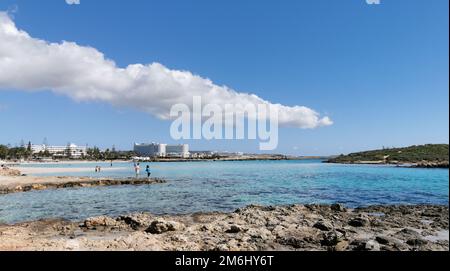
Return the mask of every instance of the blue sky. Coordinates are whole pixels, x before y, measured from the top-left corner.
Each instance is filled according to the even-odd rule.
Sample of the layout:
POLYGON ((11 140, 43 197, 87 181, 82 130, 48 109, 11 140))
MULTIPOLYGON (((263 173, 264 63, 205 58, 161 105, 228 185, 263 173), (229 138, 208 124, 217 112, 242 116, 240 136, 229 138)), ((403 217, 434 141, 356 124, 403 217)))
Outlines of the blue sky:
MULTIPOLYGON (((332 1, 321 0, 287 1, 180 1, 145 1, 81 0, 81 5, 67 5, 64 0, 31 1, 27 0, 0 0, 0 10, 11 10, 17 27, 29 33, 33 37, 52 42, 73 41, 80 45, 94 47, 122 67, 135 63, 159 62, 171 69, 186 70, 212 80, 215 84, 224 85, 243 92, 253 93, 269 101, 290 106, 299 105, 307 106, 332 119, 334 125, 312 129, 281 128, 279 147, 275 152, 304 155, 322 155, 344 153, 387 146, 402 146, 427 143, 448 143, 449 134, 448 23, 448 1, 444 0, 381 0, 381 5, 367 5, 364 0, 332 1)), ((163 121, 133 108, 112 106, 101 102, 77 102, 65 96, 48 91, 32 92, 2 89, 0 93, 0 143, 14 145, 22 140, 40 144, 45 136, 50 144, 65 144, 69 142, 109 147, 114 144, 121 149, 131 149, 133 142, 157 141, 173 143, 169 133, 170 122, 163 121)), ((258 141, 184 141, 191 144, 191 149, 258 152, 258 141)))

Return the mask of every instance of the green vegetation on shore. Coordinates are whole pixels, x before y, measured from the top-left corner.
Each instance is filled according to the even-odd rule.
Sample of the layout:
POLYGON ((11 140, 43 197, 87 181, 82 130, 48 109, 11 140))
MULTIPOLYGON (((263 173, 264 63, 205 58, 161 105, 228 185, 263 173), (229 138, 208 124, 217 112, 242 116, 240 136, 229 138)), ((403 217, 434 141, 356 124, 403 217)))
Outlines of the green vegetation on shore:
POLYGON ((356 163, 375 162, 389 164, 398 164, 411 163, 415 164, 428 163, 437 163, 441 164, 446 162, 448 165, 449 157, 449 144, 426 144, 428 145, 413 146, 401 148, 384 148, 386 149, 368 151, 353 153, 346 155, 341 155, 337 157, 329 159, 327 162, 334 163, 356 163))
MULTIPOLYGON (((29 160, 52 159, 56 158, 47 151, 42 152, 38 153, 33 153, 31 149, 31 143, 28 143, 28 145, 19 147, 11 147, 4 145, 0 145, 0 160, 22 160, 20 159, 29 160)), ((129 160, 136 155, 133 151, 118 151, 114 149, 107 149, 102 151, 97 147, 87 148, 87 154, 77 160, 129 160)), ((67 152, 65 159, 74 159, 70 156, 70 152, 67 152)))

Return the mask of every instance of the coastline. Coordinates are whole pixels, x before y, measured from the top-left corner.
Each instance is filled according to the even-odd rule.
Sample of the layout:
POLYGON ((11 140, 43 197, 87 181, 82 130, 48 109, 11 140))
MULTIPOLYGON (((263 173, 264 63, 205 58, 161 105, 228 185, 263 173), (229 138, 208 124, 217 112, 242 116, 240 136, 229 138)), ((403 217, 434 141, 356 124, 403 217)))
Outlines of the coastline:
POLYGON ((416 163, 400 162, 396 162, 374 161, 357 161, 345 162, 341 161, 337 162, 328 160, 327 161, 323 161, 323 163, 335 164, 352 165, 375 165, 394 166, 398 167, 415 168, 428 168, 432 169, 433 168, 448 169, 449 167, 449 163, 448 161, 444 162, 424 162, 416 163))
MULTIPOLYGON (((342 204, 329 205, 251 206, 238 209, 234 212, 193 213, 181 215, 156 215, 148 213, 125 214, 117 217, 104 216, 88 218, 77 222, 53 218, 7 225, 0 225, 0 250, 83 250, 138 250, 166 251, 181 250, 208 251, 212 250, 227 251, 262 251, 279 250, 330 251, 404 251, 429 250, 436 251, 449 249, 448 213, 449 205, 392 205, 347 209, 342 204)), ((148 185, 164 183, 166 181, 157 179, 112 178, 20 176, 19 168, 4 172, 18 175, 0 176, 0 194, 23 192, 34 190, 119 185, 148 185)), ((60 170, 67 172, 67 168, 25 168, 47 173, 60 170)), ((74 172, 83 171, 90 168, 76 168, 74 172)), ((82 213, 79 219, 84 219, 87 215, 82 213)), ((113 170, 117 168, 104 168, 113 170)))
MULTIPOLYGON (((243 156, 217 157, 218 158, 158 158, 130 160, 113 160, 113 164, 120 163, 147 162, 157 163, 160 162, 203 162, 226 161, 268 161, 291 160, 309 160, 313 159, 322 160, 328 159, 330 157, 318 156, 297 156, 275 155, 245 155, 243 156)), ((112 160, 69 160, 47 161, 35 161, 31 160, 22 162, 2 161, 0 164, 4 164, 5 166, 12 167, 16 168, 22 165, 37 165, 41 164, 50 165, 60 165, 83 164, 89 164, 110 163, 112 160)))
POLYGON ((80 177, 47 177, 25 176, 0 176, 0 194, 6 194, 24 192, 35 190, 60 189, 64 188, 85 187, 105 186, 128 185, 144 185, 161 184, 166 182, 165 180, 154 178, 146 179, 148 178, 138 178, 140 179, 132 178, 102 178, 80 177))
POLYGON ((239 209, 232 213, 196 213, 187 215, 157 216, 147 213, 136 213, 113 218, 105 216, 89 218, 81 222, 76 222, 54 219, 20 223, 15 225, 0 225, 0 250, 60 250, 64 251, 81 250, 104 250, 117 251, 132 250, 141 251, 145 250, 156 251, 260 251, 280 250, 335 251, 400 251, 435 250, 448 251, 449 245, 448 220, 448 206, 425 205, 407 206, 394 205, 390 206, 376 206, 354 209, 347 209, 340 204, 330 205, 250 206, 239 209))
MULTIPOLYGON (((45 174, 55 174, 76 173, 81 173, 85 172, 87 173, 94 172, 95 168, 93 167, 76 168, 64 167, 55 167, 51 168, 45 167, 47 168, 37 167, 25 167, 17 166, 19 167, 14 167, 14 169, 19 170, 22 174, 26 175, 45 174)), ((104 172, 110 172, 117 171, 122 169, 124 168, 116 167, 103 167, 100 169, 104 172)))

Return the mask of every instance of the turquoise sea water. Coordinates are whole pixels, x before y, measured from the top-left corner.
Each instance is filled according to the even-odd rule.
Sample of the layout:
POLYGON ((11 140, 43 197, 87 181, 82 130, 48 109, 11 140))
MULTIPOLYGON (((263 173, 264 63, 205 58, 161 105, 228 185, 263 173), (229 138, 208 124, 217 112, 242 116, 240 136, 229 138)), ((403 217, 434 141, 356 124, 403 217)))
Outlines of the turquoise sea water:
MULTIPOLYGON (((81 220, 87 217, 102 215, 117 215, 140 211, 146 211, 158 214, 176 214, 206 211, 232 211, 239 207, 251 204, 273 205, 311 203, 342 203, 350 207, 378 204, 436 204, 449 205, 449 169, 429 169, 399 168, 387 166, 325 164, 318 160, 305 161, 266 161, 220 162, 151 163, 152 177, 165 178, 169 183, 144 186, 120 186, 36 191, 5 195, 0 195, 0 223, 12 223, 47 218, 64 218, 72 220, 81 220)), ((99 176, 122 177, 134 176, 133 165, 129 163, 115 163, 113 167, 121 167, 116 171, 105 171, 97 175, 94 172, 95 164, 75 164, 70 167, 91 167, 93 171, 80 173, 67 173, 63 176, 99 176)), ((29 165, 35 167, 69 167, 68 165, 29 165)), ((109 163, 99 164, 104 168, 109 168, 109 163)), ((142 173, 147 164, 141 163, 142 173)))

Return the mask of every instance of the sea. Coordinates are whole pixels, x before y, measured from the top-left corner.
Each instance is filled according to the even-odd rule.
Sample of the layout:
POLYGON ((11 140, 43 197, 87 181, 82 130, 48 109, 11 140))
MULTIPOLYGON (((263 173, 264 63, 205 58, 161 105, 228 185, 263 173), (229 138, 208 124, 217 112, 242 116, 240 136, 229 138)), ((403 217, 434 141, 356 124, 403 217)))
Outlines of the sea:
MULTIPOLYGON (((0 222, 8 224, 42 219, 59 218, 75 221, 80 221, 89 217, 102 215, 115 216, 137 212, 149 212, 155 214, 183 214, 214 211, 227 212, 252 204, 260 205, 325 204, 341 203, 350 208, 377 205, 403 204, 407 205, 426 204, 449 205, 449 169, 427 169, 400 167, 381 165, 348 165, 323 163, 323 160, 290 160, 288 161, 217 161, 141 163, 141 173, 148 164, 151 168, 152 176, 165 179, 168 183, 137 186, 128 185, 122 186, 59 189, 0 195, 0 222)), ((66 173, 57 175, 124 178, 134 176, 133 163, 113 163, 114 170, 95 173, 94 168, 98 165, 105 169, 110 167, 110 163, 43 164, 32 164, 23 166, 32 167, 93 168, 88 172, 66 173)))

